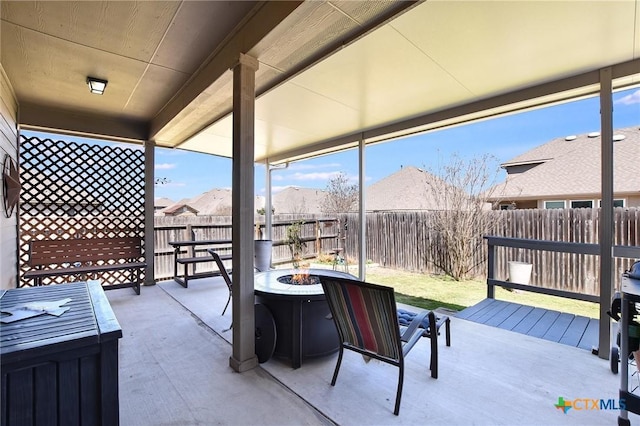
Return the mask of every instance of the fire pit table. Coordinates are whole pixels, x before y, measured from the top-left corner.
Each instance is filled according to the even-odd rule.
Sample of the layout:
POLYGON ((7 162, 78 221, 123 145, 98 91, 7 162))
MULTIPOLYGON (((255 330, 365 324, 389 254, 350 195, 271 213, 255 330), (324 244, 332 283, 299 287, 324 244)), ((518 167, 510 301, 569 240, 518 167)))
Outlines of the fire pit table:
POLYGON ((265 271, 255 275, 254 285, 256 302, 265 305, 270 311, 273 316, 276 326, 276 342, 274 356, 285 359, 290 361, 293 368, 300 368, 303 359, 323 356, 335 353, 339 348, 339 338, 328 307, 323 290, 318 278, 319 275, 354 279, 358 279, 347 273, 331 270, 313 269, 286 269, 265 271))

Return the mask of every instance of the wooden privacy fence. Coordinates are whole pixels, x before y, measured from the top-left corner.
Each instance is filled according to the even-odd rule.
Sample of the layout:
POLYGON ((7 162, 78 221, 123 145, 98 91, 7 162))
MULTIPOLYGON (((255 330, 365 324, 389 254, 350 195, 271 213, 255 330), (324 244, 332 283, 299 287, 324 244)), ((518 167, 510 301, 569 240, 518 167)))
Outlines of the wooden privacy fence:
MULTIPOLYGON (((429 212, 383 212, 366 214, 367 260, 389 268, 418 272, 437 274, 442 273, 434 267, 435 261, 448 255, 438 243, 439 238, 433 227, 433 214, 429 212)), ((565 242, 599 244, 599 209, 530 209, 526 210, 507 210, 486 212, 491 218, 492 227, 477 232, 480 239, 484 235, 565 242)), ((568 286, 566 290, 593 295, 599 295, 599 257, 595 255, 544 251, 507 247, 498 247, 495 252, 495 276, 500 279, 508 279, 508 261, 530 262, 533 266, 531 285, 543 287, 552 283, 563 282, 568 286)), ((614 212, 614 246, 638 246, 640 242, 640 208, 616 208, 614 212)), ((344 225, 346 255, 355 262, 358 256, 359 215, 355 213, 339 215, 339 222, 344 225)), ((476 267, 471 274, 486 279, 487 244, 483 242, 473 254, 476 267)), ((634 259, 626 258, 615 258, 615 270, 614 277, 617 289, 622 272, 628 268, 634 259)))
MULTIPOLYGON (((173 268, 174 248, 169 245, 169 241, 186 240, 209 240, 232 239, 231 217, 225 216, 155 216, 154 221, 154 241, 155 245, 154 262, 155 280, 172 278, 174 274, 173 268)), ((321 253, 325 253, 336 247, 337 227, 335 218, 317 217, 313 215, 275 215, 273 220, 272 233, 273 246, 272 255, 272 264, 290 263, 292 259, 287 243, 287 227, 297 222, 301 224, 300 229, 300 236, 304 244, 303 257, 308 258, 316 257, 321 253)), ((263 218, 256 218, 256 239, 262 239, 265 235, 263 218)), ((205 256, 206 247, 199 252, 197 248, 191 255, 196 256, 205 256)), ((205 264, 201 265, 204 270, 214 267, 213 258, 211 264, 205 264)), ((231 254, 231 248, 223 249, 222 254, 231 254)))

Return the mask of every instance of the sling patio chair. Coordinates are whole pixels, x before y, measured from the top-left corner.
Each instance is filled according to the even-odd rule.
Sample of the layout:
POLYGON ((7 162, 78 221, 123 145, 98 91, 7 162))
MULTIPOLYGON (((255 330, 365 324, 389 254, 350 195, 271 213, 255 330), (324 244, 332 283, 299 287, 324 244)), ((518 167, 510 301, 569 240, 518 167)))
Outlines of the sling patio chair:
MULTIPOLYGON (((254 305, 255 311, 255 345, 256 353, 259 363, 263 363, 269 360, 272 356, 275 350, 276 340, 276 328, 274 319, 268 308, 262 304, 257 303, 254 305)), ((228 299, 221 315, 224 315, 228 307, 232 297, 232 282, 229 273, 223 263, 220 255, 212 249, 206 250, 211 254, 228 288, 229 292, 228 299)), ((227 331, 231 330, 233 326, 233 321, 227 329, 222 331, 227 331)))
POLYGON ((224 315, 228 307, 232 297, 232 282, 228 272, 225 267, 219 254, 212 249, 206 250, 212 255, 215 262, 216 263, 220 273, 224 280, 228 288, 229 294, 228 299, 224 308, 221 315, 224 315))
MULTIPOLYGON (((348 349, 361 354, 399 367, 399 375, 394 414, 398 416, 400 405, 404 375, 404 358, 426 331, 420 326, 426 317, 433 326, 430 330, 435 330, 436 318, 434 312, 426 311, 416 314, 410 324, 402 332, 399 325, 393 288, 349 279, 319 276, 341 342, 338 359, 331 384, 334 387, 342 361, 344 349, 348 349)), ((432 357, 431 368, 438 365, 434 362, 432 357)), ((437 331, 432 334, 437 339, 437 331)))

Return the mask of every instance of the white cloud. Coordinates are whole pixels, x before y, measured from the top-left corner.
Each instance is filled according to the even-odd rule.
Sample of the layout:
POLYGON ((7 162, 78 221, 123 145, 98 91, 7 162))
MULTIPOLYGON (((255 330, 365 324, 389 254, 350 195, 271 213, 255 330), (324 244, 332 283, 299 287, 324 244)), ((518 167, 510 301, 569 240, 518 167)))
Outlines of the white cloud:
POLYGON ((290 165, 289 170, 310 170, 328 168, 337 168, 341 167, 341 163, 334 163, 316 164, 318 165, 299 163, 295 163, 290 165))
POLYGON ((271 176, 272 181, 281 181, 285 179, 282 175, 276 175, 272 174, 272 178, 271 176))
POLYGON ((144 146, 139 144, 127 143, 114 143, 112 146, 115 148, 128 149, 142 151, 144 150, 144 146))
POLYGON ((338 175, 341 172, 335 171, 330 172, 325 172, 303 173, 296 173, 291 176, 292 179, 297 180, 328 180, 338 175))
POLYGON ((640 89, 633 93, 623 97, 615 101, 614 104, 621 104, 625 105, 640 104, 640 89))
POLYGON ((177 166, 176 165, 175 163, 161 163, 159 164, 155 164, 155 170, 164 170, 173 169, 177 166))
POLYGON ((171 148, 155 147, 155 152, 157 156, 179 156, 186 155, 187 151, 176 149, 171 148))

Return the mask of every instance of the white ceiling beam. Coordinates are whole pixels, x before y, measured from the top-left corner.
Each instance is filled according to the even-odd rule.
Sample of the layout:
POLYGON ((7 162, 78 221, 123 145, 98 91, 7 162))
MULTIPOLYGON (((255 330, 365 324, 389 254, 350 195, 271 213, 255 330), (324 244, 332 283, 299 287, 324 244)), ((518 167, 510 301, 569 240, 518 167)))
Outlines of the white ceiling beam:
POLYGON ((80 136, 91 137, 108 140, 141 143, 145 142, 149 133, 148 122, 141 120, 126 119, 119 117, 82 111, 75 111, 65 110, 58 107, 50 107, 23 102, 19 106, 19 121, 21 129, 25 129, 58 133, 65 133, 80 136))
POLYGON ((213 54, 176 95, 165 106, 152 121, 150 127, 150 139, 154 139, 157 134, 174 121, 178 119, 180 114, 192 103, 213 83, 232 67, 236 63, 239 54, 248 52, 302 3, 302 1, 268 1, 260 3, 255 10, 241 25, 238 31, 234 33, 220 49, 213 54))
MULTIPOLYGON (((376 142, 391 138, 405 136, 415 132, 438 129, 486 118, 570 100, 576 96, 572 91, 582 88, 589 88, 580 96, 594 95, 599 92, 600 73, 598 69, 558 80, 537 85, 473 102, 405 120, 368 129, 341 136, 296 149, 269 156, 269 161, 273 164, 312 156, 317 151, 326 153, 332 150, 344 149, 346 144, 352 147, 356 145, 362 135, 367 143, 376 142), (541 102, 524 106, 518 104, 539 98, 541 102), (493 112, 491 111, 510 105, 514 106, 507 111, 493 112), (423 128, 435 124, 435 126, 425 129, 423 128)), ((632 76, 640 73, 640 58, 611 66, 613 79, 632 76)), ((264 161, 260 157, 257 161, 264 161)))

